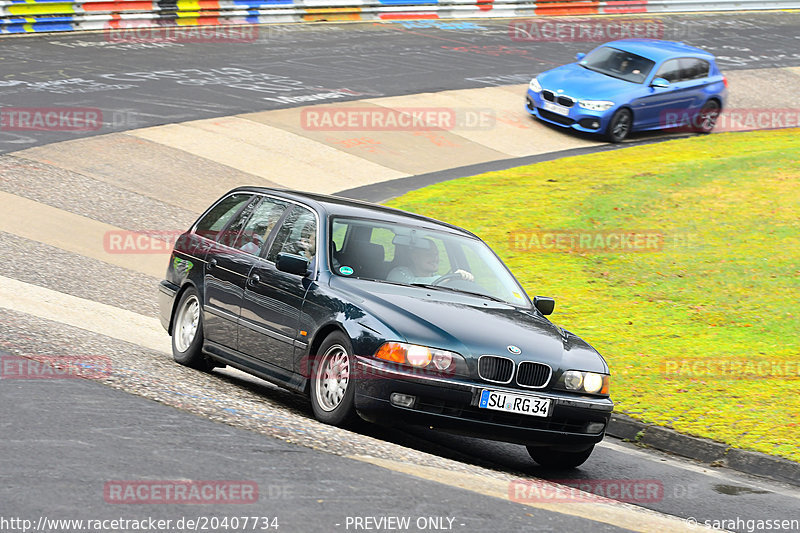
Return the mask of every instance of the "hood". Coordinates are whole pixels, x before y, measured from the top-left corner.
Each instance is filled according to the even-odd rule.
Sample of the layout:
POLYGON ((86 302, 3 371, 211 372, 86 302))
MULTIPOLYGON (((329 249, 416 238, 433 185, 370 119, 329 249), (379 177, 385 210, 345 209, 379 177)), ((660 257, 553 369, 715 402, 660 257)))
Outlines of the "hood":
POLYGON ((457 352, 468 358, 491 354, 507 357, 519 361, 539 361, 549 364, 554 370, 579 363, 582 370, 606 371, 606 367, 599 354, 581 340, 565 332, 533 309, 525 309, 478 297, 452 292, 350 279, 344 280, 339 278, 331 283, 347 285, 343 289, 351 296, 357 296, 360 300, 357 305, 397 334, 398 340, 457 352), (516 355, 507 350, 510 345, 520 348, 521 353, 516 355))
POLYGON ((581 67, 578 63, 570 63, 545 72, 536 77, 543 88, 555 92, 562 88, 564 94, 579 100, 587 99, 616 101, 618 98, 643 85, 622 80, 581 67))

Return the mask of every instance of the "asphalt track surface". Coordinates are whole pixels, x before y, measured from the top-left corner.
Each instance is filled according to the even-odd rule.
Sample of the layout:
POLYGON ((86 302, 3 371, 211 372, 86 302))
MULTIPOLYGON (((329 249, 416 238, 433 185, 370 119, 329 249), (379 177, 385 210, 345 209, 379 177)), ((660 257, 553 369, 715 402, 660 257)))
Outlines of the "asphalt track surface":
MULTIPOLYGON (((90 382, 31 382, 1 383, 3 447, 0 464, 2 515, 68 517, 113 517, 122 513, 98 497, 98 486, 111 479, 256 479, 263 490, 259 514, 279 515, 285 531, 333 531, 348 516, 452 516, 467 531, 597 530, 605 524, 531 508, 399 474, 209 421, 90 382)), ((341 100, 526 82, 531 76, 590 47, 585 43, 512 42, 506 21, 471 21, 465 29, 443 28, 444 23, 264 27, 254 43, 152 46, 109 43, 99 34, 4 39, 0 48, 0 104, 4 107, 99 107, 112 120, 94 134, 208 117, 308 104, 286 99, 338 90, 353 93, 341 100)), ((797 519, 800 495, 795 488, 662 455, 609 439, 573 477, 592 480, 619 479, 657 480, 665 487, 663 498, 640 505, 672 515, 699 519, 797 519)), ((661 17, 665 38, 681 39, 717 53, 723 70, 800 66, 798 39, 800 14, 765 14, 661 17)), ((364 426, 359 433, 456 461, 522 477, 544 477, 521 447, 422 431, 364 426)), ((63 132, 1 132, 0 150, 7 152, 86 135, 63 132)), ((218 509, 144 507, 124 509, 124 516, 234 515, 218 509)), ((233 379, 234 385, 265 395, 276 394, 271 386, 233 379)), ((310 418, 308 406, 281 394, 287 406, 310 418)), ((4 314, 4 335, 12 335, 11 318, 4 314)), ((48 345, 49 337, 35 337, 40 346, 48 345)))

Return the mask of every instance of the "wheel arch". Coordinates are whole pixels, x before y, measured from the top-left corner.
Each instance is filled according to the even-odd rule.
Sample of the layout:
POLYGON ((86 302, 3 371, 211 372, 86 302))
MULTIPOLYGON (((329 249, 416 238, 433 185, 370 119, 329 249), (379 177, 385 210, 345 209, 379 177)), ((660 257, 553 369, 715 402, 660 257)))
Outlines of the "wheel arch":
POLYGON ((198 292, 198 296, 200 300, 201 309, 202 311, 202 293, 192 280, 187 279, 176 293, 174 297, 170 314, 169 326, 167 330, 169 335, 172 335, 173 331, 176 309, 184 293, 190 288, 194 288, 198 292))
MULTIPOLYGON (((349 334, 343 325, 337 322, 331 322, 324 325, 317 330, 310 342, 306 356, 309 366, 313 359, 317 357, 318 353, 317 353, 324 340, 334 333, 339 332, 349 337, 349 334)), ((311 380, 307 378, 304 388, 304 394, 310 394, 311 390, 311 380)))
POLYGON ((711 101, 715 101, 718 104, 720 112, 723 110, 723 103, 721 99, 718 95, 713 95, 706 99, 706 100, 703 105, 711 101))

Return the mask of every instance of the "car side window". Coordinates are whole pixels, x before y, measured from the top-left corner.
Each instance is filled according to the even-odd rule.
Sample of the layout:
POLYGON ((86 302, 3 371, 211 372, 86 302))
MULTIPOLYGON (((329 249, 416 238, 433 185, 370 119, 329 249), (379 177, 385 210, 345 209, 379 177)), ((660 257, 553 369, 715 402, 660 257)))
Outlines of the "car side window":
POLYGON ((238 193, 229 196, 221 200, 198 221, 195 230, 197 234, 212 240, 217 240, 219 233, 237 212, 251 199, 253 195, 249 193, 238 193))
POLYGON ((299 206, 295 206, 279 230, 267 256, 267 260, 275 262, 279 253, 288 253, 302 256, 310 261, 316 256, 316 236, 317 230, 316 219, 312 210, 299 206))
POLYGON ((665 79, 670 83, 674 83, 683 80, 682 73, 681 64, 678 59, 672 59, 665 62, 659 69, 655 77, 660 77, 665 79))
POLYGON ((393 261, 395 256, 395 245, 392 243, 395 236, 394 232, 387 228, 376 227, 372 229, 369 242, 380 245, 384 248, 384 261, 393 261))
POLYGON ((709 74, 710 66, 707 61, 697 58, 682 58, 680 60, 684 79, 689 80, 693 80, 706 78, 709 74))
POLYGON ((235 248, 254 255, 258 255, 261 249, 267 241, 270 234, 287 207, 287 203, 273 198, 265 197, 261 202, 253 211, 242 232, 239 233, 233 246, 235 248))
POLYGON ((246 222, 260 201, 261 196, 253 196, 239 212, 235 216, 225 230, 219 233, 216 241, 225 246, 233 247, 243 229, 246 222))

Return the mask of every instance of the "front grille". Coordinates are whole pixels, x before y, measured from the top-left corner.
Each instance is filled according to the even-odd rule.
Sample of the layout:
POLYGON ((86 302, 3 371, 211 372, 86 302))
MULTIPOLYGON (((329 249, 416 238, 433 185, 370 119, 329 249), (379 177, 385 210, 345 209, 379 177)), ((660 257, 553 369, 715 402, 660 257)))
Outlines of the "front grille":
POLYGON ((542 363, 525 361, 519 364, 517 375, 517 383, 521 386, 525 387, 540 388, 545 386, 548 382, 552 373, 551 368, 547 365, 542 363))
POLYGON ((571 107, 575 104, 575 100, 570 97, 562 95, 557 97, 556 102, 557 103, 563 106, 567 107, 571 107))
POLYGON ((514 369, 514 362, 509 358, 494 356, 488 356, 484 355, 479 358, 478 365, 478 374, 483 380, 499 383, 507 383, 511 381, 514 369))
POLYGON ((543 118, 550 121, 567 126, 571 125, 575 122, 573 119, 539 108, 538 111, 539 115, 543 118))
POLYGON ((550 102, 556 103, 565 107, 571 107, 575 104, 575 100, 569 96, 563 95, 559 95, 549 90, 543 90, 542 95, 543 99, 550 102))

